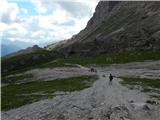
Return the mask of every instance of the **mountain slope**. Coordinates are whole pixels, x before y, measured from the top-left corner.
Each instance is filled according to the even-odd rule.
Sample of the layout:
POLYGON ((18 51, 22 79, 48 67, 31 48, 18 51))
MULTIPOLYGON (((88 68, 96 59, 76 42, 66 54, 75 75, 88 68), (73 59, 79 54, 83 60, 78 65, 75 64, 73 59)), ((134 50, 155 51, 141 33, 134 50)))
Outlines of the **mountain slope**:
POLYGON ((5 57, 10 57, 19 55, 26 54, 39 51, 43 50, 43 48, 41 48, 37 45, 32 46, 34 47, 29 47, 25 49, 22 49, 16 52, 6 55, 5 57))
POLYGON ((137 51, 159 51, 160 49, 160 20, 159 22, 160 16, 160 2, 139 2, 141 1, 136 2, 128 1, 130 2, 125 1, 121 2, 113 1, 100 1, 96 8, 95 12, 93 16, 89 21, 85 29, 70 39, 64 44, 63 44, 58 47, 53 47, 57 49, 52 49, 55 50, 60 51, 67 54, 74 54, 76 53, 86 55, 91 55, 100 53, 105 52, 114 52, 137 51))

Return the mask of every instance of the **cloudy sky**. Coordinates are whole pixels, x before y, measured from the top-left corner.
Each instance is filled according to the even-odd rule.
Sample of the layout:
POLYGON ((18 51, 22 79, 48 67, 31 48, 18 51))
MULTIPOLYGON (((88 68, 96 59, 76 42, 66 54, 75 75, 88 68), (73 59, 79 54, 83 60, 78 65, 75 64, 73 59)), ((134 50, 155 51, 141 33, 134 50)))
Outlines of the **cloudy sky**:
POLYGON ((99 0, 0 0, 0 36, 2 44, 18 43, 26 43, 27 46, 35 44, 41 45, 45 45, 49 43, 53 43, 53 42, 69 38, 73 35, 77 33, 81 30, 86 26, 87 22, 91 17, 99 0))

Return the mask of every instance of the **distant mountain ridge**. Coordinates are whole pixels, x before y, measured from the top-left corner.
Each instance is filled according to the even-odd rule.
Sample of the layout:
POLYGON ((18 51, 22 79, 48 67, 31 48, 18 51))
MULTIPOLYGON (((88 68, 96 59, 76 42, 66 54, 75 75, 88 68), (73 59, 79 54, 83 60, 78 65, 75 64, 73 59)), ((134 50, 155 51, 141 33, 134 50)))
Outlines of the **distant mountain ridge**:
POLYGON ((24 49, 28 47, 28 46, 32 46, 34 44, 32 43, 21 41, 13 41, 1 39, 1 56, 4 56, 18 51, 22 49, 24 49))
POLYGON ((32 47, 29 47, 25 49, 22 49, 16 52, 9 54, 3 57, 5 57, 6 58, 15 56, 23 54, 26 54, 34 52, 41 50, 43 50, 43 48, 42 48, 37 45, 33 45, 32 47))
MULTIPOLYGON (((64 44, 58 43, 54 44, 54 45, 53 49, 49 49, 51 50, 58 51, 69 55, 72 54, 93 55, 93 54, 117 52, 123 52, 146 51, 160 51, 160 1, 154 2, 156 1, 146 1, 148 2, 142 1, 100 1, 97 6, 94 13, 92 18, 88 21, 86 28, 81 31, 76 35, 74 35, 71 39, 67 40, 64 44)), ((51 45, 50 48, 52 48, 51 45)))
POLYGON ((1 55, 2 57, 7 55, 8 54, 18 51, 18 50, 22 48, 15 46, 17 47, 9 45, 3 45, 2 43, 1 48, 1 55))

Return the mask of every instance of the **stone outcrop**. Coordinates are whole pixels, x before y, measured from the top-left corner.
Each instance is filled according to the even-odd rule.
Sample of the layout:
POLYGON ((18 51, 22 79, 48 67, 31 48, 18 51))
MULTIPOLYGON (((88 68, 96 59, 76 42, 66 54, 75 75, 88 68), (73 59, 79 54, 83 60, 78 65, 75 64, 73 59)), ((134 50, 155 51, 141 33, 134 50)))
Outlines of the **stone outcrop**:
POLYGON ((91 55, 105 52, 106 53, 114 52, 139 51, 160 51, 160 3, 159 1, 155 2, 151 1, 147 2, 141 1, 134 2, 136 1, 100 1, 97 6, 94 13, 92 18, 88 21, 86 28, 81 31, 76 35, 75 35, 70 39, 65 42, 66 43, 61 45, 57 48, 53 50, 55 50, 68 54, 75 54, 75 53, 87 55, 91 55))

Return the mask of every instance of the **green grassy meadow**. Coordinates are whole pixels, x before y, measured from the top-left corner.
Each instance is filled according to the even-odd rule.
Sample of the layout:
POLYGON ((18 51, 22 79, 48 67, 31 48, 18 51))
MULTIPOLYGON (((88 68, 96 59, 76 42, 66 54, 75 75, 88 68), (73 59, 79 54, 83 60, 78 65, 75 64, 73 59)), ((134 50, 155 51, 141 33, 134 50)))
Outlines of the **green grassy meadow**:
POLYGON ((94 81, 98 79, 98 77, 96 76, 82 76, 78 77, 75 77, 63 79, 58 79, 50 81, 37 81, 28 83, 18 84, 10 84, 1 88, 1 98, 2 96, 1 103, 1 109, 4 111, 22 106, 23 105, 35 102, 43 99, 52 98, 56 95, 53 94, 58 91, 69 92, 75 91, 79 91, 89 87, 94 83, 94 81), (43 95, 39 94, 32 94, 35 93, 43 93, 43 95))

